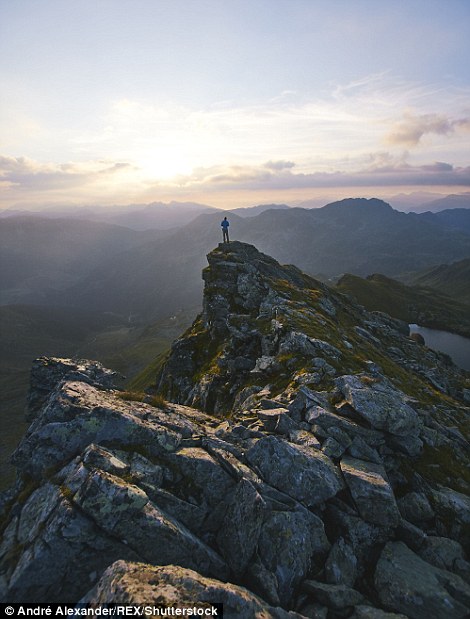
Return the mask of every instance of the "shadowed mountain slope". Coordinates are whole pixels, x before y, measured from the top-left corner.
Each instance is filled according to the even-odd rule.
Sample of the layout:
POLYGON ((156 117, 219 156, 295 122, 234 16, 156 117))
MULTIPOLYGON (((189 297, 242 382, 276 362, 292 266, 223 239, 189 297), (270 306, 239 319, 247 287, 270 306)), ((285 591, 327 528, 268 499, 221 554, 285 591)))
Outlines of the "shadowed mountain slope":
POLYGON ((470 337, 470 306, 459 302, 448 296, 429 287, 409 286, 397 281, 379 274, 375 274, 363 279, 354 275, 346 274, 338 281, 337 288, 342 292, 352 294, 367 310, 385 312, 398 319, 430 328, 445 330, 460 334, 465 337, 470 337))
POLYGON ((432 288, 446 294, 456 300, 470 305, 470 258, 450 264, 445 264, 420 272, 412 273, 405 275, 401 278, 403 282, 413 285, 432 288))

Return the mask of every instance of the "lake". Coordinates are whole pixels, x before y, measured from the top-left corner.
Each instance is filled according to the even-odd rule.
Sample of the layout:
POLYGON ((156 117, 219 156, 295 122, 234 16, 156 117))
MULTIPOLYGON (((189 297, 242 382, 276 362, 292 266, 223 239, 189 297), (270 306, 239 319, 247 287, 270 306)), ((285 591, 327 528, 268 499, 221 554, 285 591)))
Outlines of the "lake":
POLYGON ((427 347, 446 353, 452 358, 455 364, 462 368, 470 371, 470 339, 462 336, 444 331, 426 328, 415 324, 410 324, 410 333, 420 333, 424 338, 427 347))

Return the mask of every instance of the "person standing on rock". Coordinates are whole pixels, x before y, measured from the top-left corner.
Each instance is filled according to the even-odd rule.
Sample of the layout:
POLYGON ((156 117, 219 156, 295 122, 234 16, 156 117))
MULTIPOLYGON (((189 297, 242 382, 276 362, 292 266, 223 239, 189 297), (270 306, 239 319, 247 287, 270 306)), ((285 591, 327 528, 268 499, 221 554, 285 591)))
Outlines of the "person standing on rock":
POLYGON ((221 225, 223 233, 223 242, 225 242, 229 243, 229 234, 228 230, 229 226, 229 222, 225 216, 223 220, 221 223, 221 225))

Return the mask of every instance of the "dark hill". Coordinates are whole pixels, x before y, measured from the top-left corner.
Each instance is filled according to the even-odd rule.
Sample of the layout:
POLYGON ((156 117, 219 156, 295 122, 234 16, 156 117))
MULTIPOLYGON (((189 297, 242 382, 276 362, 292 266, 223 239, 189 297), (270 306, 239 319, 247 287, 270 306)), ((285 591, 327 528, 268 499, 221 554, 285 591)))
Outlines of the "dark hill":
MULTIPOLYGON (((28 216, 4 218, 0 222, 0 287, 2 304, 21 303, 47 303, 50 296, 58 293, 75 282, 105 260, 129 248, 134 248, 153 236, 152 232, 136 232, 127 228, 99 222, 65 219, 50 219, 28 216)), ((54 304, 60 304, 60 299, 55 299, 54 304)))
POLYGON ((428 212, 418 215, 423 219, 429 222, 446 227, 452 230, 456 230, 470 234, 470 208, 455 208, 441 211, 436 213, 428 212))
POLYGON ((426 327, 454 332, 466 337, 470 337, 470 306, 460 303, 452 298, 433 289, 415 286, 409 286, 397 281, 379 274, 375 274, 364 279, 347 273, 338 282, 337 287, 340 291, 353 295, 368 311, 381 311, 408 323, 415 323, 426 327))
POLYGON ((401 279, 406 283, 418 286, 429 287, 446 294, 456 300, 470 305, 470 258, 450 264, 445 264, 420 272, 408 274, 407 276, 401 279))

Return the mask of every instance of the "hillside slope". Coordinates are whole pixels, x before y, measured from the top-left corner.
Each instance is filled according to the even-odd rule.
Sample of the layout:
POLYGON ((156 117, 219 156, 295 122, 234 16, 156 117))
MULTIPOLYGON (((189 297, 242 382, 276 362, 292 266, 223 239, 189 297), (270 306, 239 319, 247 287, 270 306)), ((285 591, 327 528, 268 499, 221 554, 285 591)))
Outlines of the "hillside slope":
POLYGON ((470 258, 450 264, 445 264, 420 272, 409 273, 401 278, 407 284, 431 288, 446 294, 456 300, 470 305, 470 258))
POLYGON ((426 327, 448 331, 459 334, 465 337, 470 337, 470 306, 459 302, 448 296, 428 287, 414 286, 409 286, 380 274, 375 274, 364 279, 347 273, 336 283, 339 291, 353 295, 368 311, 381 311, 408 323, 415 323, 426 327))

